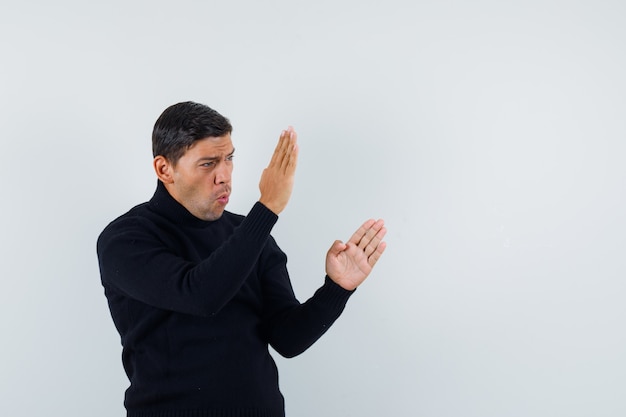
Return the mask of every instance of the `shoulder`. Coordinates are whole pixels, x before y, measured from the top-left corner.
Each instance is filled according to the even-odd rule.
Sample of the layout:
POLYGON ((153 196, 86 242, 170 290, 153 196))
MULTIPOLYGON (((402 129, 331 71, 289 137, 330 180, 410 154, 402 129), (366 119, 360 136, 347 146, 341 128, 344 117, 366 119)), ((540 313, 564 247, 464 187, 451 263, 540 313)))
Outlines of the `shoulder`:
POLYGON ((151 234, 162 227, 164 220, 150 210, 148 202, 137 205, 116 218, 107 225, 100 234, 97 243, 99 249, 105 243, 115 239, 121 236, 126 236, 138 233, 146 233, 151 234))
POLYGON ((146 202, 138 205, 130 209, 130 210, 111 221, 104 229, 102 233, 115 229, 121 225, 132 223, 141 222, 142 219, 148 219, 150 216, 149 203, 146 202))

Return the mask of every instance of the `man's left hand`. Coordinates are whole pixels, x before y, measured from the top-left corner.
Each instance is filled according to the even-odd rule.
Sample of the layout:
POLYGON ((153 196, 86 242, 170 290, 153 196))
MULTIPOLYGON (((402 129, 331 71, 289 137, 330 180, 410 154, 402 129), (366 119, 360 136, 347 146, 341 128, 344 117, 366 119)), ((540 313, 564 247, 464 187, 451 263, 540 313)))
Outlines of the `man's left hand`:
POLYGON ((326 261, 326 273, 335 283, 347 290, 353 290, 361 284, 367 277, 376 263, 384 252, 386 245, 382 240, 386 233, 383 219, 377 221, 370 219, 363 224, 352 236, 348 242, 344 243, 338 240, 334 242, 327 254, 326 261))

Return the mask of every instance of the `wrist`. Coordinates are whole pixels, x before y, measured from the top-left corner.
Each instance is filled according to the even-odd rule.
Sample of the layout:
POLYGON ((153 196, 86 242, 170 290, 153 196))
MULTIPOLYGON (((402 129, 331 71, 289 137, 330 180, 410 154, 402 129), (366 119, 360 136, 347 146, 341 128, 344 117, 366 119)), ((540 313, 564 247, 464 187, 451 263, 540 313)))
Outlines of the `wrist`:
POLYGON ((279 209, 277 205, 267 201, 263 199, 263 197, 262 196, 259 200, 259 204, 260 203, 275 214, 278 215, 282 210, 283 209, 279 209))
POLYGON ((331 277, 330 275, 326 274, 326 279, 327 283, 331 283, 339 289, 350 293, 354 292, 357 288, 356 286, 344 285, 331 277))
POLYGON ((339 279, 334 278, 327 273, 328 278, 334 283, 338 286, 347 291, 355 291, 358 286, 353 282, 349 280, 345 280, 339 279))

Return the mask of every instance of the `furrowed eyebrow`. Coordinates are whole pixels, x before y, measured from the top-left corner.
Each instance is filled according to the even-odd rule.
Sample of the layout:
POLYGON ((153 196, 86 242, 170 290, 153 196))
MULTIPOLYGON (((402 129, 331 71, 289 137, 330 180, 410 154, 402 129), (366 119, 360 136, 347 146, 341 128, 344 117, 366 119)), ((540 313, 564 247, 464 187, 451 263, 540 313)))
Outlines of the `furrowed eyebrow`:
MULTIPOLYGON (((197 160, 196 163, 201 163, 199 162, 207 161, 211 162, 216 161, 221 159, 221 157, 215 156, 209 156, 205 157, 202 157, 197 160)), ((233 147, 233 149, 230 153, 226 155, 226 157, 230 157, 234 155, 235 150, 233 147)))
POLYGON ((201 157, 196 161, 197 163, 207 161, 211 162, 221 159, 218 157, 201 157))

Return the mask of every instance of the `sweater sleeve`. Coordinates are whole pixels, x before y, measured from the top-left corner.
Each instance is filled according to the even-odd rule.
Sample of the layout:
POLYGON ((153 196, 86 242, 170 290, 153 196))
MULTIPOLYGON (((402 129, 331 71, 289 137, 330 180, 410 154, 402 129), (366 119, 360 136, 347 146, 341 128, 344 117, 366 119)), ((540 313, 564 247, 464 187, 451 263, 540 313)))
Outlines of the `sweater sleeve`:
POLYGON ((172 252, 161 240, 157 228, 142 217, 129 216, 112 223, 98 238, 97 249, 102 280, 105 287, 111 286, 126 296, 158 308, 194 315, 209 316, 215 315, 237 292, 254 267, 277 219, 276 215, 260 203, 256 203, 248 215, 225 242, 207 258, 200 262, 191 262, 172 252))
POLYGON ((343 289, 326 276, 323 285, 304 303, 298 302, 295 296, 291 285, 286 266, 286 258, 270 237, 269 247, 274 246, 276 251, 271 257, 272 266, 265 271, 262 277, 265 303, 265 311, 263 321, 263 329, 266 337, 271 346, 281 355, 289 358, 299 355, 315 343, 330 327, 342 313, 349 298, 355 292, 343 289))

